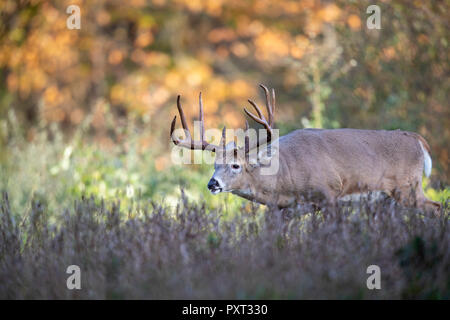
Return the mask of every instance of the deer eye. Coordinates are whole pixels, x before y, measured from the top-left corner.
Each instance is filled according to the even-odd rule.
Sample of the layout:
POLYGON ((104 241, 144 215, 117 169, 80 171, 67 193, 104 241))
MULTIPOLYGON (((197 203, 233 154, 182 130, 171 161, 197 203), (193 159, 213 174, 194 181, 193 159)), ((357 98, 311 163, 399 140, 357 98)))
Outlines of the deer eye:
POLYGON ((236 170, 240 168, 240 165, 238 164, 233 164, 231 165, 232 169, 235 169, 236 170))

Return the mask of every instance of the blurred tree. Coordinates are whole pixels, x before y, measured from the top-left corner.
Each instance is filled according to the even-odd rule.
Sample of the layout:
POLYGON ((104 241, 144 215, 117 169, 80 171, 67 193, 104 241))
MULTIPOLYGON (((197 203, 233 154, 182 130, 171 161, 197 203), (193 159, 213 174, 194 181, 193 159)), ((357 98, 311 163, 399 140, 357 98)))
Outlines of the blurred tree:
MULTIPOLYGON (((176 94, 181 93, 186 105, 196 106, 198 90, 204 92, 208 126, 226 123, 230 126, 242 126, 244 119, 241 110, 244 100, 257 94, 256 84, 264 83, 277 89, 279 104, 282 108, 277 117, 283 131, 304 126, 402 129, 418 131, 429 140, 441 180, 448 181, 450 174, 448 142, 450 138, 448 29, 449 1, 380 1, 382 30, 366 30, 366 9, 371 1, 267 0, 177 0, 79 1, 0 0, 0 116, 4 119, 9 109, 14 109, 22 120, 32 125, 42 121, 62 124, 66 128, 77 126, 90 113, 93 117, 93 133, 104 141, 108 139, 104 114, 109 112, 119 117, 132 114, 143 120, 152 132, 143 143, 157 149, 167 149, 167 127, 176 94), (72 3, 81 7, 81 30, 68 30, 66 26, 66 7, 72 3)), ((185 107, 193 117, 195 108, 185 107)))

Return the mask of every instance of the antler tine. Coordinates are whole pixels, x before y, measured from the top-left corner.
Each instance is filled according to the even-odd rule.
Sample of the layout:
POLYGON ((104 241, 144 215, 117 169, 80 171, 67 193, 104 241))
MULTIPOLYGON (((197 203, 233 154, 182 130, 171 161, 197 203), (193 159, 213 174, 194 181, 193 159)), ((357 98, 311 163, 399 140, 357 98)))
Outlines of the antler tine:
POLYGON ((248 98, 248 102, 253 106, 257 113, 259 117, 259 118, 264 119, 264 115, 263 114, 259 108, 256 103, 249 99, 248 98))
MULTIPOLYGON (((273 115, 275 112, 276 101, 275 90, 273 87, 271 91, 272 95, 272 122, 273 120, 273 115)), ((273 123, 271 123, 271 126, 273 126, 273 123)))
POLYGON ((187 124, 183 109, 181 105, 181 97, 179 94, 177 97, 177 107, 180 115, 182 126, 186 133, 187 136, 188 134, 187 138, 190 138, 191 136, 189 128, 187 125, 187 124))
MULTIPOLYGON (((260 84, 260 86, 263 90, 265 95, 265 99, 266 107, 268 115, 268 122, 271 127, 273 124, 273 112, 274 106, 273 108, 273 103, 271 100, 271 99, 268 88, 262 84, 260 84)), ((274 94, 274 90, 272 88, 272 94, 274 94)))
POLYGON ((249 125, 247 120, 245 120, 245 131, 244 146, 244 150, 246 155, 249 151, 249 146, 250 148, 249 141, 248 131, 249 129, 249 125))
POLYGON ((175 115, 171 123, 170 136, 171 139, 175 145, 178 145, 179 141, 174 138, 173 137, 173 133, 175 129, 176 122, 176 118, 177 118, 175 115))
POLYGON ((225 125, 222 131, 222 134, 219 146, 221 146, 219 147, 223 149, 221 150, 225 150, 226 148, 226 127, 225 125))
POLYGON ((267 122, 264 116, 259 108, 256 104, 256 103, 249 99, 248 101, 254 108, 257 112, 258 113, 258 117, 253 114, 244 108, 244 110, 247 114, 248 115, 257 122, 264 125, 264 122, 268 123, 267 122))
POLYGON ((265 85, 261 84, 260 83, 260 87, 263 89, 265 96, 265 97, 266 108, 268 112, 269 114, 272 109, 270 98, 269 91, 267 87, 265 85))
MULTIPOLYGON (((259 118, 252 113, 250 112, 245 108, 244 107, 244 112, 251 118, 256 122, 264 126, 268 132, 269 130, 270 134, 272 130, 269 124, 263 116, 259 118)), ((251 101, 252 105, 257 106, 255 105, 254 105, 251 101)))

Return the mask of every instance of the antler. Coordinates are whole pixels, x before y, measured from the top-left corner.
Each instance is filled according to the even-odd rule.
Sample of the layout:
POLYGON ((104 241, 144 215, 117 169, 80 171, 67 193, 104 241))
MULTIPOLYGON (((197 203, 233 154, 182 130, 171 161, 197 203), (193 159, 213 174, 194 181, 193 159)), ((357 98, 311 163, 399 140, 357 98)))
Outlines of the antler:
POLYGON ((187 125, 186 120, 180 100, 182 96, 178 95, 177 100, 177 106, 179 113, 182 125, 186 136, 184 140, 180 140, 174 137, 173 133, 175 129, 176 119, 176 115, 173 120, 172 119, 170 134, 172 140, 174 144, 178 146, 195 150, 195 149, 206 150, 206 149, 215 152, 216 152, 222 149, 219 146, 206 142, 205 138, 204 117, 203 109, 202 96, 200 91, 199 98, 199 108, 200 130, 200 141, 193 140, 188 126, 187 125))
MULTIPOLYGON (((177 106, 181 121, 182 126, 185 132, 186 137, 182 140, 175 138, 173 135, 176 123, 176 115, 171 124, 170 135, 172 140, 175 145, 193 150, 197 149, 204 150, 209 150, 213 152, 220 152, 226 150, 226 131, 225 127, 223 128, 221 141, 219 146, 206 142, 205 138, 204 115, 203 110, 202 95, 200 92, 199 97, 199 109, 200 131, 200 140, 198 141, 193 140, 180 102, 181 97, 178 94, 177 101, 177 106)), ((245 113, 256 122, 264 126, 267 132, 267 141, 256 141, 256 146, 250 146, 250 141, 248 134, 249 126, 246 120, 244 150, 246 154, 254 147, 258 147, 262 144, 269 143, 272 138, 272 132, 274 125, 275 97, 275 92, 273 88, 270 96, 269 91, 264 85, 260 84, 260 87, 264 90, 266 102, 266 107, 268 115, 268 121, 264 116, 259 107, 252 100, 248 100, 250 104, 254 107, 258 116, 255 115, 244 108, 245 113)))
MULTIPOLYGON (((260 109, 256 104, 256 103, 249 99, 248 102, 253 106, 256 111, 258 115, 257 116, 250 112, 245 108, 244 109, 245 113, 251 118, 258 123, 264 126, 267 132, 267 141, 264 143, 270 143, 272 136, 272 131, 274 124, 275 99, 275 92, 273 88, 270 97, 268 88, 261 84, 260 86, 263 90, 265 94, 266 106, 267 111, 268 115, 268 119, 267 121, 260 109)), ((248 139, 246 139, 245 152, 247 153, 251 149, 248 143, 248 139)), ((261 144, 258 138, 256 146, 257 147, 261 144)), ((248 123, 246 123, 246 127, 248 127, 248 123)))

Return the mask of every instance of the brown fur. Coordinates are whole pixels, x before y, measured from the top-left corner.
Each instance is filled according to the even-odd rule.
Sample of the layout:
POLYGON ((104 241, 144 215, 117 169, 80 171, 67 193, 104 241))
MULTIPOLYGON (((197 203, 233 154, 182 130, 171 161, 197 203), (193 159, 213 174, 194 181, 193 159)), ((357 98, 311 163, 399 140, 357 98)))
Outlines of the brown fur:
POLYGON ((429 144, 419 134, 397 130, 393 131, 375 130, 341 129, 326 130, 318 129, 302 129, 279 138, 279 151, 280 166, 277 174, 266 176, 260 174, 261 167, 252 165, 246 161, 243 155, 238 155, 235 161, 241 165, 241 172, 233 172, 228 164, 223 165, 215 164, 216 171, 213 177, 219 178, 225 185, 224 191, 229 191, 244 198, 264 204, 277 206, 281 208, 300 202, 301 196, 319 195, 330 203, 334 203, 338 198, 349 194, 370 191, 383 191, 392 196, 405 205, 424 207, 431 206, 435 207, 440 205, 426 198, 422 189, 422 173, 424 165, 424 155, 419 143, 421 141, 425 149, 430 152, 429 144))

